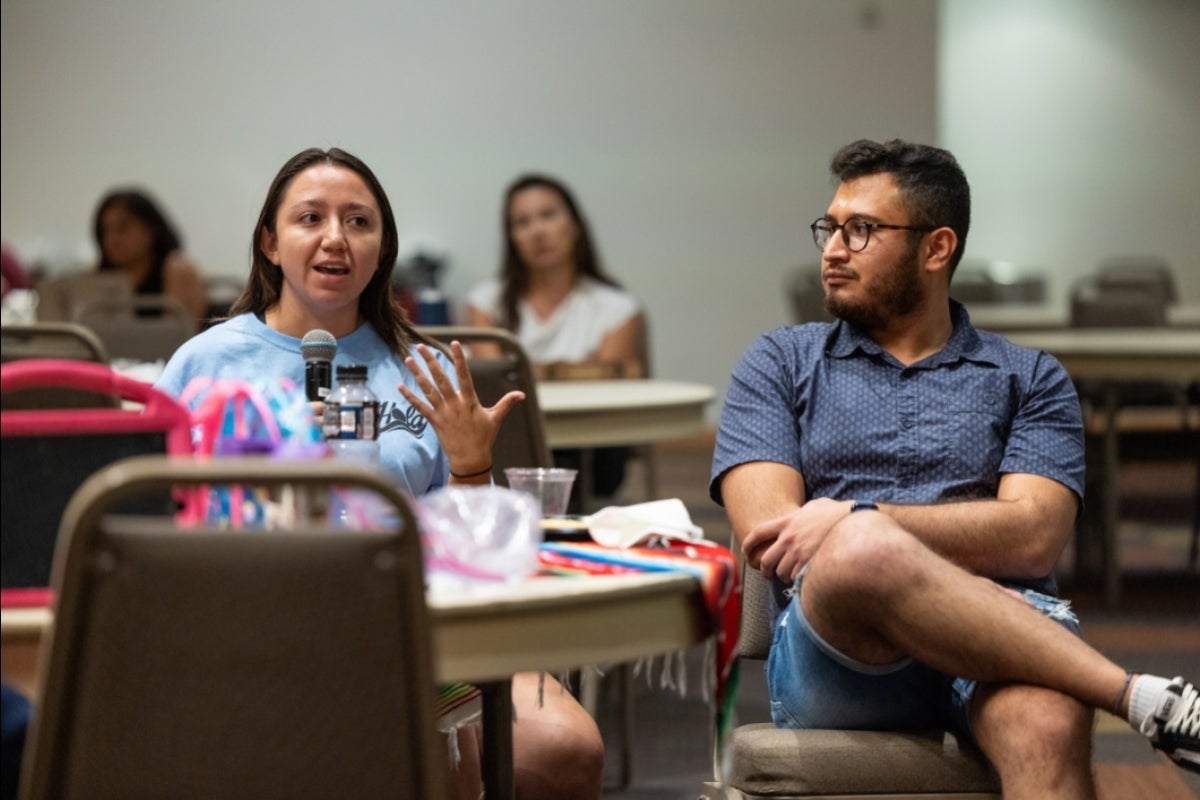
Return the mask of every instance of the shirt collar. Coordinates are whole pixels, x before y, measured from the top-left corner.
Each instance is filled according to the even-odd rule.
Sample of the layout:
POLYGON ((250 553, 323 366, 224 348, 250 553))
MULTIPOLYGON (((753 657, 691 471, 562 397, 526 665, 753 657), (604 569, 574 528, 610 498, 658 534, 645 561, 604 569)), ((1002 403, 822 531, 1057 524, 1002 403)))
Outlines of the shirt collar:
MULTIPOLYGON (((985 340, 971 324, 967 310, 960 302, 950 299, 950 308, 952 323, 952 333, 945 345, 939 352, 919 362, 922 367, 933 368, 964 360, 996 365, 998 361, 999 350, 995 344, 985 340)), ((827 355, 837 358, 847 358, 859 353, 871 356, 886 356, 880 346, 861 331, 843 320, 833 322, 826 350, 827 355)))

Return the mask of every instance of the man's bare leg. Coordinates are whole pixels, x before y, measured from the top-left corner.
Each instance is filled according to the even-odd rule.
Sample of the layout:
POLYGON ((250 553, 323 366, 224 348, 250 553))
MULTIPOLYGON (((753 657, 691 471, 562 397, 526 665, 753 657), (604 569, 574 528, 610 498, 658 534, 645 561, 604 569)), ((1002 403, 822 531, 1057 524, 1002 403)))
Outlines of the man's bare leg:
POLYGON ((1093 710, 1077 700, 1061 693, 1035 686, 986 684, 978 686, 972 702, 971 723, 975 739, 1000 775, 1005 800, 1093 800, 1096 796, 1091 761, 1093 710))
POLYGON ((1050 688, 1074 698, 1091 707, 1111 708, 1125 683, 1126 671, 1018 597, 991 581, 968 573, 930 550, 885 514, 866 512, 845 517, 830 532, 810 564, 802 585, 801 600, 806 617, 821 636, 847 656, 869 663, 889 663, 908 655, 946 674, 992 683, 1013 683, 1050 688))

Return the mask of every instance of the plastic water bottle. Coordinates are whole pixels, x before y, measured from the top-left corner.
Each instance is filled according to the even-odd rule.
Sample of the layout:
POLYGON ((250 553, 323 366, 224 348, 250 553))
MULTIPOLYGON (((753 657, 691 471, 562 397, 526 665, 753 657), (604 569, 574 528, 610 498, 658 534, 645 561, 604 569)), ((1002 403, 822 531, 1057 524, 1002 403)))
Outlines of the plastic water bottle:
POLYGON ((362 365, 339 365, 336 370, 338 387, 326 397, 325 402, 322 429, 326 439, 350 439, 375 440, 378 435, 379 401, 366 385, 368 368, 362 365))
MULTIPOLYGON (((330 520, 336 527, 372 530, 387 529, 394 521, 394 511, 389 503, 372 490, 340 486, 334 488, 330 503, 330 520)), ((330 439, 329 444, 334 457, 378 468, 380 464, 380 450, 378 441, 362 439, 330 439)))

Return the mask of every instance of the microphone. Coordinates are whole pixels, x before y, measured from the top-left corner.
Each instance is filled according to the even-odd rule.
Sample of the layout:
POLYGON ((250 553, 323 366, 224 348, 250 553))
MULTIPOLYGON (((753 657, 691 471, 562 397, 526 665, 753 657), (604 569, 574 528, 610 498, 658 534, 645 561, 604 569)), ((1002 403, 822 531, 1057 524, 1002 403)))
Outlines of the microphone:
POLYGON ((332 377, 332 362, 337 352, 337 342, 335 337, 327 331, 320 329, 314 329, 305 334, 300 347, 301 353, 305 360, 305 385, 307 400, 312 401, 323 401, 331 391, 332 377))

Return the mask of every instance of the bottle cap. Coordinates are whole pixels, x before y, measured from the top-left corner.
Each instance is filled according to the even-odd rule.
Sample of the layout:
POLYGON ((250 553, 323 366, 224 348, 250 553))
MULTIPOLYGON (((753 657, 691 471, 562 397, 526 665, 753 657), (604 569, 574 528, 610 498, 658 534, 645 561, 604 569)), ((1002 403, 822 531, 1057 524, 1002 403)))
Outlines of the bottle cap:
POLYGON ((360 378, 366 380, 368 369, 365 365, 339 365, 336 369, 336 374, 339 381, 345 378, 360 378))

